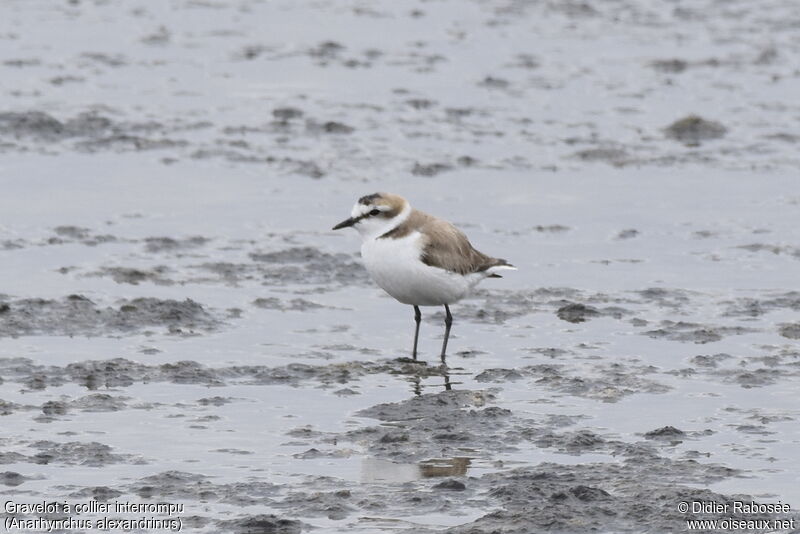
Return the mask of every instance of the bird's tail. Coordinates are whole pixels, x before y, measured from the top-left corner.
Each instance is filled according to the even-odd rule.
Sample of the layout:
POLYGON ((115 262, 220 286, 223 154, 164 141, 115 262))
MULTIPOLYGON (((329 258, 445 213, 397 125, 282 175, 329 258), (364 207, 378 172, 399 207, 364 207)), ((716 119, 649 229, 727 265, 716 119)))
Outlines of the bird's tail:
POLYGON ((503 259, 494 259, 491 265, 486 268, 485 271, 487 277, 496 278, 502 278, 501 274, 498 273, 498 271, 509 270, 517 270, 517 268, 503 259))

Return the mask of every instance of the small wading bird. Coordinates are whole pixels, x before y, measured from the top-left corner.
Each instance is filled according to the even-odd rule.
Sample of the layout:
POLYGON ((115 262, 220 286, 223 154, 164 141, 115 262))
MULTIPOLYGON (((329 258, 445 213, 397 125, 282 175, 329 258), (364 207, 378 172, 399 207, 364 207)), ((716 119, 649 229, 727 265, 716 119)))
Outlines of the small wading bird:
POLYGON ((498 270, 517 269, 505 260, 487 256, 473 248, 465 234, 450 223, 412 208, 402 196, 385 193, 376 193, 359 198, 353 208, 350 217, 334 226, 334 230, 353 226, 362 236, 361 254, 366 268, 375 282, 399 302, 413 306, 416 325, 412 353, 413 359, 417 360, 417 348, 421 314, 419 306, 445 306, 445 329, 440 358, 444 364, 452 320, 449 305, 462 299, 484 278, 499 278, 498 270))

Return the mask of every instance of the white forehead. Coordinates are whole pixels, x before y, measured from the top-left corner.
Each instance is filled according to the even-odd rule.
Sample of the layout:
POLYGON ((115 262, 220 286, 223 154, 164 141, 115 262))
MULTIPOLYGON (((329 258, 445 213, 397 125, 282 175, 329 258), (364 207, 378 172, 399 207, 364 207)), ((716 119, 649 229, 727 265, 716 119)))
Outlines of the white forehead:
POLYGON ((351 217, 355 218, 356 217, 363 215, 367 213, 373 209, 377 209, 381 211, 387 211, 391 209, 391 207, 386 205, 367 205, 356 202, 351 212, 351 217))
POLYGON ((351 213, 351 217, 355 218, 366 213, 373 208, 372 207, 359 203, 361 202, 356 202, 352 209, 351 213))

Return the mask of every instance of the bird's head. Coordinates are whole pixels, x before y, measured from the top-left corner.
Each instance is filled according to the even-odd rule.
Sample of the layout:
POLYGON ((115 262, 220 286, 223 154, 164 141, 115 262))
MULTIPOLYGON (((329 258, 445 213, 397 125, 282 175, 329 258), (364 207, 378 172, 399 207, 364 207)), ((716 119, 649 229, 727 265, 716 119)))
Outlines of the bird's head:
POLYGON ((410 213, 410 205, 402 196, 386 193, 375 193, 360 198, 355 204, 351 212, 351 216, 333 227, 334 230, 350 227, 355 228, 364 238, 371 237, 376 237, 393 229, 410 213))

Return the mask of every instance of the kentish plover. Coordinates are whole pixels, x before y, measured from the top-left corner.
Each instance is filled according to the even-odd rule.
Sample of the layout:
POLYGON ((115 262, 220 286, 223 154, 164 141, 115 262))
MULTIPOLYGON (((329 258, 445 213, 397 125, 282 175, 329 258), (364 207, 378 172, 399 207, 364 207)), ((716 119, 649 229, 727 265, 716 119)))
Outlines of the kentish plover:
POLYGON ((353 208, 350 217, 333 227, 334 230, 353 226, 362 236, 361 254, 366 268, 376 283, 390 295, 402 303, 412 305, 416 324, 412 354, 416 361, 419 329, 421 318, 420 306, 445 306, 445 330, 440 359, 444 362, 452 320, 449 305, 462 299, 484 278, 500 278, 499 270, 516 268, 504 260, 488 256, 474 249, 466 235, 450 223, 412 208, 405 199, 397 195, 385 193, 376 193, 359 198, 353 208))

